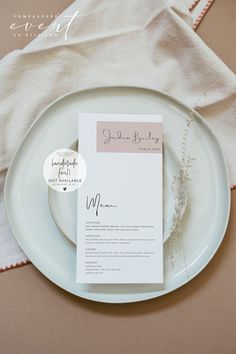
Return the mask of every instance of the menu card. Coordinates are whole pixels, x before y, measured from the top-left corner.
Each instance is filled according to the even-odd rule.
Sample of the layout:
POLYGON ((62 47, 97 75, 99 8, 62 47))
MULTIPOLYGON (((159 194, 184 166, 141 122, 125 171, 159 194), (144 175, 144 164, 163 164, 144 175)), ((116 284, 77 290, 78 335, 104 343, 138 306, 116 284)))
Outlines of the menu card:
POLYGON ((163 283, 163 249, 162 182, 162 115, 134 114, 115 114, 79 113, 79 152, 85 160, 87 165, 87 177, 83 184, 78 191, 78 202, 77 215, 78 219, 77 236, 77 283, 163 283))

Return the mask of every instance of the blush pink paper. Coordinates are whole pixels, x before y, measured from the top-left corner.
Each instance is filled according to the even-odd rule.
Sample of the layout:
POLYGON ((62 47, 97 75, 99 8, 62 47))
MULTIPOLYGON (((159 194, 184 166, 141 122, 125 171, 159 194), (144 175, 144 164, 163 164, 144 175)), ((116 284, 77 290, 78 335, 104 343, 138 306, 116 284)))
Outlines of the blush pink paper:
POLYGON ((112 152, 116 153, 120 152, 125 153, 162 153, 162 122, 130 122, 98 121, 97 124, 97 152, 112 152))

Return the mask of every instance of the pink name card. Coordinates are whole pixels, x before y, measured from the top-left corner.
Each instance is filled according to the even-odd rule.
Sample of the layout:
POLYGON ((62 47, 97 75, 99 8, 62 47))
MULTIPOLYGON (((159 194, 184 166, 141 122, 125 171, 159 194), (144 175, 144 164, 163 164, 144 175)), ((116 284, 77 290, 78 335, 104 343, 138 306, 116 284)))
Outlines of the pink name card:
POLYGON ((108 121, 97 121, 97 152, 113 152, 136 153, 162 153, 162 122, 130 122, 108 121))

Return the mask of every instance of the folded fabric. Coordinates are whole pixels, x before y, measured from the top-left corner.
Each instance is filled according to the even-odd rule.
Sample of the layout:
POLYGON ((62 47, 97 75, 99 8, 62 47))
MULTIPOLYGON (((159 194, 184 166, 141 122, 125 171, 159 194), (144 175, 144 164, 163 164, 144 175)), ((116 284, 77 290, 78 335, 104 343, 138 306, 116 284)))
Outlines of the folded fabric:
MULTIPOLYGON (((43 109, 55 99, 71 91, 101 86, 140 86, 156 90, 161 90, 171 94, 192 108, 195 104, 198 97, 202 97, 198 104, 200 113, 206 118, 221 142, 229 164, 231 182, 236 184, 236 147, 235 143, 236 131, 235 109, 236 105, 236 77, 230 70, 204 43, 193 30, 193 20, 188 8, 188 1, 146 0, 113 1, 109 0, 81 0, 74 3, 54 21, 54 25, 46 30, 25 48, 11 53, 0 61, 0 95, 1 99, 0 116, 0 169, 2 176, 2 183, 10 161, 28 127, 43 109), (58 33, 55 29, 57 24, 66 27, 58 33), (73 17, 77 10, 79 17, 73 17)), ((8 260, 15 251, 6 240, 11 237, 4 217, 0 240, 0 268, 9 264, 8 260)), ((25 256, 18 250, 20 260, 26 260, 25 256)))

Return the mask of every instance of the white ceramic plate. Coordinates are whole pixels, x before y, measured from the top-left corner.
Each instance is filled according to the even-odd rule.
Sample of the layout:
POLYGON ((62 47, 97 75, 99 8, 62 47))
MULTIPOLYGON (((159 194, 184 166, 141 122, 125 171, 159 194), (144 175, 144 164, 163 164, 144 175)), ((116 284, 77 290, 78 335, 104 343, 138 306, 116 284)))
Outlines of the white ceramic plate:
MULTIPOLYGON (((76 191, 69 193, 61 193, 56 191, 49 187, 48 190, 48 197, 49 207, 53 218, 60 231, 74 244, 76 245, 77 241, 77 193, 76 191)), ((173 229, 175 210, 175 198, 171 190, 174 176, 179 176, 180 174, 181 165, 175 153, 165 141, 163 150, 164 160, 163 166, 164 171, 163 176, 164 185, 163 192, 163 217, 164 215, 163 226, 164 231, 163 238, 163 244, 170 236, 172 228, 173 229)), ((187 201, 187 188, 184 188, 184 196, 180 208, 180 217, 181 219, 186 209, 187 201)), ((71 144, 70 148, 78 152, 78 142, 71 144)))
POLYGON ((174 150, 179 159, 181 158, 183 132, 186 126, 186 122, 190 109, 166 94, 145 89, 137 88, 114 87, 88 90, 67 95, 53 103, 40 115, 26 135, 9 169, 5 189, 5 203, 10 224, 17 241, 36 267, 46 276, 62 288, 76 295, 96 301, 117 303, 132 302, 157 297, 169 292, 183 285, 195 276, 206 266, 217 250, 224 236, 228 221, 230 206, 230 187, 226 164, 222 151, 216 138, 210 128, 198 114, 194 113, 195 119, 191 126, 190 139, 191 143, 188 147, 188 153, 195 158, 190 171, 191 178, 188 188, 188 206, 183 218, 181 228, 180 249, 170 251, 172 237, 164 244, 164 283, 161 290, 155 285, 140 284, 134 285, 80 285, 75 282, 75 247, 57 228, 49 210, 47 188, 42 175, 43 164, 49 153, 57 149, 70 146, 71 142, 77 139, 77 112, 135 113, 162 113, 164 118, 164 134, 165 138, 174 150))

